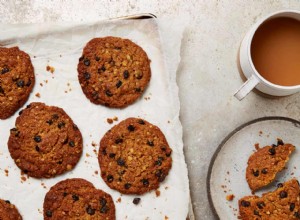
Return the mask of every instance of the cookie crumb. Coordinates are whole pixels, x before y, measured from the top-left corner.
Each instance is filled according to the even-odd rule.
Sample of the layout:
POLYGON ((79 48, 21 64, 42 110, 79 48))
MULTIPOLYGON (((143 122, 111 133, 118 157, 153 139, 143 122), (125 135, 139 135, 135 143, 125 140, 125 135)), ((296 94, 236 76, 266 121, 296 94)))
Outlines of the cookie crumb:
POLYGON ((159 197, 161 193, 159 190, 157 190, 155 191, 156 197, 159 197))
POLYGON ((3 171, 5 172, 5 176, 8 176, 9 175, 9 171, 6 169, 3 171))
POLYGON ((42 182, 41 185, 45 190, 46 188, 45 183, 42 182))
POLYGON ((119 197, 116 202, 119 203, 121 203, 121 197, 119 197))
POLYGON ((35 96, 39 98, 41 97, 40 93, 36 93, 35 96))
POLYGON ((43 83, 40 83, 40 86, 43 87, 43 83))
POLYGON ((86 157, 90 157, 90 154, 86 153, 86 157))
POLYGON ((255 145, 254 145, 256 150, 259 150, 260 148, 259 143, 255 143, 255 145))
POLYGON ((114 116, 113 119, 114 121, 118 121, 118 117, 116 116, 114 116))
POLYGON ((226 196, 226 200, 228 201, 232 201, 233 200, 235 196, 232 194, 230 194, 226 196))
POLYGON ((134 198, 133 200, 133 204, 138 205, 140 203, 141 199, 139 198, 134 198))
POLYGON ((27 180, 25 176, 21 176, 21 180, 24 182, 27 180))
POLYGON ((93 141, 91 145, 94 147, 96 147, 98 145, 93 141))
POLYGON ((170 218, 167 216, 165 216, 165 220, 168 220, 170 218))
POLYGON ((54 73, 55 69, 54 67, 47 65, 46 68, 47 71, 53 73, 54 73))
POLYGON ((284 143, 282 139, 281 138, 277 138, 277 146, 282 145, 284 145, 284 143))
POLYGON ((94 172, 97 176, 99 172, 97 170, 94 172))
POLYGON ((107 118, 107 123, 112 124, 113 123, 113 119, 109 118, 107 118))

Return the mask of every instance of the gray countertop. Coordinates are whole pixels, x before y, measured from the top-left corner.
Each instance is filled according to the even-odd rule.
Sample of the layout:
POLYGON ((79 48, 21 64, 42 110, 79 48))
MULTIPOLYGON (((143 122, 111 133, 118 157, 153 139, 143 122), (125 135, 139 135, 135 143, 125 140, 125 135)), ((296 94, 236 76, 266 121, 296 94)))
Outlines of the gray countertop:
POLYGON ((160 17, 189 17, 190 21, 185 33, 181 51, 182 62, 177 73, 181 104, 181 119, 183 126, 186 161, 188 165, 192 200, 196 219, 214 219, 208 203, 206 191, 206 177, 210 160, 215 150, 224 137, 239 125, 256 118, 266 116, 285 116, 300 120, 300 93, 287 97, 275 99, 269 99, 252 92, 243 101, 239 102, 233 97, 233 93, 242 83, 237 66, 237 53, 243 36, 255 21, 267 14, 282 9, 300 9, 300 2, 296 0, 292 1, 284 0, 269 1, 229 0, 181 0, 147 1, 129 0, 125 1, 117 0, 107 0, 99 1, 95 0, 69 1, 65 0, 41 1, 16 1, 0 0, 0 6, 1 23, 19 23, 73 21, 89 21, 145 12, 150 12, 160 17))

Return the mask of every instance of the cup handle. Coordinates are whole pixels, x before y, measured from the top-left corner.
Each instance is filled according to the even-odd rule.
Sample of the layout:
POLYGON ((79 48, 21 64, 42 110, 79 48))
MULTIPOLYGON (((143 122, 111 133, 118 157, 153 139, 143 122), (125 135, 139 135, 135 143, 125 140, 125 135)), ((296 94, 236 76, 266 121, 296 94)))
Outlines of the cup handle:
POLYGON ((249 77, 247 81, 242 85, 234 95, 240 102, 259 82, 259 80, 255 75, 251 75, 251 77, 249 77))

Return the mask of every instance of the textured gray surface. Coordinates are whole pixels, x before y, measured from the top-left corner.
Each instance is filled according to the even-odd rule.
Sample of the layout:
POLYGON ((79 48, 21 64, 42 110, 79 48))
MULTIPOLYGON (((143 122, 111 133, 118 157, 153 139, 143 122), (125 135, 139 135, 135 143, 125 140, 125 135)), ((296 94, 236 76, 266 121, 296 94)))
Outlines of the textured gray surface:
POLYGON ((186 158, 188 165, 192 197, 196 219, 214 219, 210 210, 206 193, 206 179, 209 162, 214 151, 225 136, 236 127, 245 122, 258 117, 275 115, 291 117, 300 120, 300 94, 278 99, 268 99, 251 92, 241 103, 234 99, 233 94, 242 82, 237 69, 237 53, 242 37, 256 20, 273 11, 290 8, 300 10, 300 4, 298 0, 290 1, 284 0, 268 1, 228 0, 224 1, 212 0, 171 0, 157 1, 153 0, 143 1, 132 0, 128 1, 107 0, 103 1, 92 0, 84 1, 69 1, 63 0, 47 1, 12 1, 0 0, 1 5, 0 9, 1 23, 16 23, 72 21, 86 21, 116 17, 131 14, 146 12, 154 13, 159 17, 189 17, 190 21, 186 31, 182 46, 182 61, 178 73, 178 82, 180 90, 181 110, 181 120, 184 127, 184 137, 186 158))

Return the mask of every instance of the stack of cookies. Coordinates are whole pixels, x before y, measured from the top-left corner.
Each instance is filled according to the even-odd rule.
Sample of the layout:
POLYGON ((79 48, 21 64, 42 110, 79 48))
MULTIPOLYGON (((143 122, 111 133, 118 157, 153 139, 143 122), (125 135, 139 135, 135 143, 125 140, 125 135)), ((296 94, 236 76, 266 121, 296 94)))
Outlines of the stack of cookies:
MULTIPOLYGON (((116 190, 123 194, 141 195, 159 188, 160 183, 164 181, 172 166, 171 148, 160 128, 143 119, 131 117, 124 120, 107 131, 100 141, 98 156, 102 179, 112 190, 116 190)), ((8 147, 10 154, 16 165, 22 172, 33 178, 54 178, 74 169, 81 158, 84 146, 81 132, 74 122, 76 118, 72 118, 59 106, 50 106, 40 102, 32 102, 20 111, 14 126, 10 131, 8 142, 8 147)), ((129 40, 116 37, 94 38, 87 43, 79 60, 78 67, 78 80, 84 94, 91 104, 101 105, 111 108, 117 108, 125 110, 126 106, 136 103, 147 87, 151 78, 150 60, 145 52, 141 47, 129 40)), ((60 181, 50 188, 44 199, 43 210, 44 219, 60 220, 65 219, 103 219, 112 220, 116 219, 116 209, 112 198, 108 193, 94 187, 92 183, 79 177, 60 181)), ((15 47, 13 48, 0 48, 0 119, 7 119, 16 113, 28 100, 35 83, 34 69, 28 54, 15 47)), ((13 220, 22 219, 15 206, 8 201, 0 200, 0 219, 7 220, 13 220)), ((135 198, 133 202, 137 204, 141 198, 135 198)))

